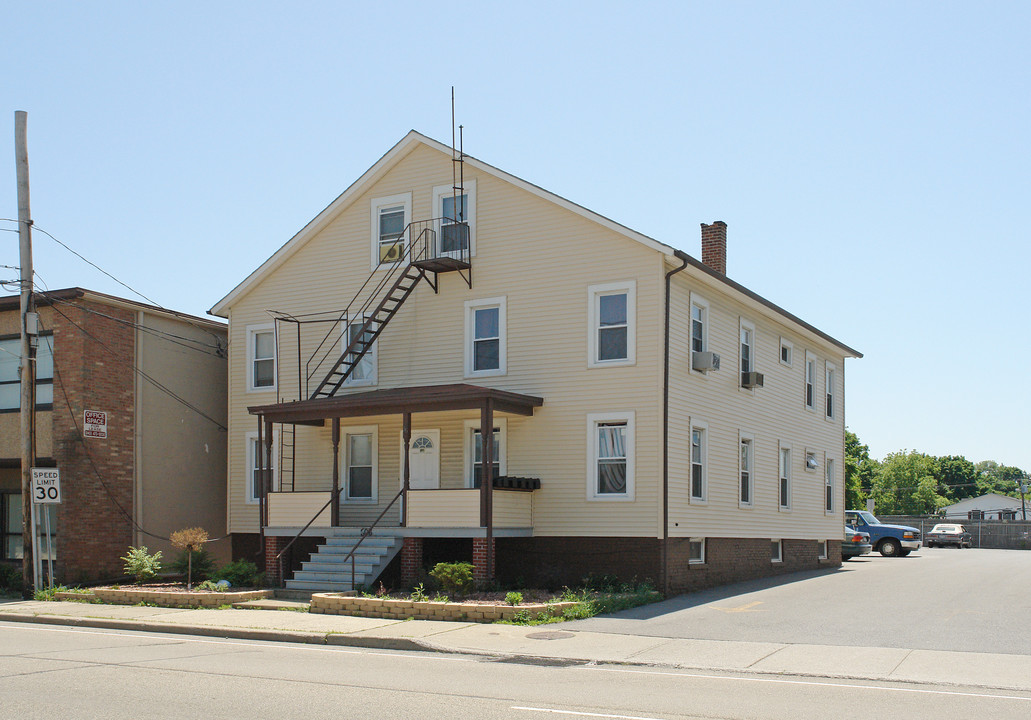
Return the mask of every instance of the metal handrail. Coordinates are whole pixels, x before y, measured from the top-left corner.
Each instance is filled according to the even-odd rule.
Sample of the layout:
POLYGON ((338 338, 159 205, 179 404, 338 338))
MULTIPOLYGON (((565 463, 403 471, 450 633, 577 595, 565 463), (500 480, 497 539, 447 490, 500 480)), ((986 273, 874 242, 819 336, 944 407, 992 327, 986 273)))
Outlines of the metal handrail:
MULTIPOLYGON (((320 508, 316 513, 308 522, 274 558, 274 562, 281 562, 282 556, 292 545, 313 523, 334 501, 335 498, 338 498, 342 489, 338 489, 335 493, 331 491, 329 501, 320 508)), ((280 575, 282 578, 282 569, 280 566, 280 575)))
POLYGON ((402 488, 369 527, 361 529, 361 536, 348 555, 341 561, 346 563, 349 558, 351 561, 351 589, 355 590, 355 553, 365 538, 372 534, 373 529, 378 525, 387 512, 400 497, 405 494, 405 488, 402 488))

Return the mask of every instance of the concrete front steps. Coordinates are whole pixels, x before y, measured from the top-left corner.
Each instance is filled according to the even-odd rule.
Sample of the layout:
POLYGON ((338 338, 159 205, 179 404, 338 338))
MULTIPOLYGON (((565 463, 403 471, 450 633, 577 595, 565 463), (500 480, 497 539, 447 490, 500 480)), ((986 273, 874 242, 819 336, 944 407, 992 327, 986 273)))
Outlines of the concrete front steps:
MULTIPOLYGON (((353 590, 351 579, 351 560, 346 558, 361 536, 360 528, 334 528, 324 544, 320 544, 309 560, 302 563, 301 569, 294 573, 294 577, 285 581, 286 589, 321 592, 341 592, 353 590)), ((368 586, 377 578, 401 549, 402 542, 400 538, 387 535, 368 535, 354 555, 354 584, 360 586, 368 586)))

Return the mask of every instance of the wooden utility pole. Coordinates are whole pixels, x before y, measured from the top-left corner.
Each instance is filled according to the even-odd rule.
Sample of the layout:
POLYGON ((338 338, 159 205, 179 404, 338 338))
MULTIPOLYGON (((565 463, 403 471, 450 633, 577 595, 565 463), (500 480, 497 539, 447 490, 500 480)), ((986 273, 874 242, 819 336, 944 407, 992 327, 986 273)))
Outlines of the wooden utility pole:
POLYGON ((31 469, 34 464, 35 386, 34 348, 30 340, 27 323, 29 315, 34 312, 32 251, 31 242, 31 220, 29 196, 29 177, 27 143, 27 112, 15 111, 15 136, 20 258, 20 336, 21 342, 20 359, 20 414, 23 542, 23 597, 31 598, 36 586, 34 555, 34 530, 31 485, 31 469))

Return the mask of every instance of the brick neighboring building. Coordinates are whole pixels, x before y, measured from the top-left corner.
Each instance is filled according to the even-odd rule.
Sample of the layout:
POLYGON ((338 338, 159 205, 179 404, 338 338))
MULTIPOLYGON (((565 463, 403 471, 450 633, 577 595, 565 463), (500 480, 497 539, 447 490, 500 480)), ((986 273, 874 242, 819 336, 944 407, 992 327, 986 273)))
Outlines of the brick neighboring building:
MULTIPOLYGON (((121 576, 123 563, 120 559, 131 545, 144 545, 171 560, 179 553, 161 538, 182 527, 201 526, 214 538, 225 536, 226 390, 226 327, 220 323, 74 287, 37 296, 40 331, 37 364, 36 465, 58 467, 61 472, 62 505, 51 506, 56 581, 76 583, 121 576), (107 438, 85 438, 81 435, 85 410, 99 410, 107 413, 107 438)), ((22 555, 21 494, 18 363, 19 343, 19 297, 0 297, 0 455, 0 562, 18 563, 22 555)), ((211 543, 211 552, 221 559, 230 557, 229 541, 211 543)))

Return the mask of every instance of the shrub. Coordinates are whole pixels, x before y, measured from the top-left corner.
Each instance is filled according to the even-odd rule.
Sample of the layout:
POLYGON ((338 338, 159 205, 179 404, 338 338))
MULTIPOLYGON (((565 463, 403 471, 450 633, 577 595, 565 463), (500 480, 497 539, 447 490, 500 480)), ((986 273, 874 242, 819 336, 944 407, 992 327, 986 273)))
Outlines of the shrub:
POLYGON ((148 555, 148 549, 144 546, 130 547, 126 556, 119 558, 125 562, 124 572, 135 578, 138 585, 142 585, 144 581, 154 577, 161 568, 160 560, 163 553, 159 551, 152 555, 148 555))
POLYGON ((225 580, 233 587, 250 587, 263 585, 264 579, 264 574, 259 572, 256 565, 249 560, 239 559, 222 565, 209 575, 212 581, 225 580))
POLYGON ((185 551, 187 558, 187 586, 189 590, 192 585, 192 561, 194 553, 202 551, 204 545, 208 539, 208 534, 206 530, 197 527, 178 530, 173 532, 170 537, 171 544, 175 547, 185 551))
POLYGON ((410 597, 412 601, 419 602, 426 602, 428 598, 424 588, 423 583, 419 583, 413 590, 410 597))
POLYGON ((189 577, 192 569, 192 576, 199 581, 209 579, 212 575, 214 568, 214 561, 207 549, 202 549, 198 551, 183 550, 170 565, 171 569, 180 575, 189 577))
POLYGON ((445 591, 464 595, 471 591, 474 583, 473 576, 473 564, 466 562, 456 562, 454 563, 437 563, 430 573, 441 585, 445 591))
POLYGON ((522 593, 513 591, 507 593, 505 599, 509 605, 516 606, 523 602, 523 597, 522 593))
POLYGON ((21 589, 22 577, 22 567, 0 563, 0 592, 11 592, 21 589))
POLYGON ((205 580, 197 584, 196 589, 214 592, 225 592, 229 586, 226 581, 219 581, 205 580))

